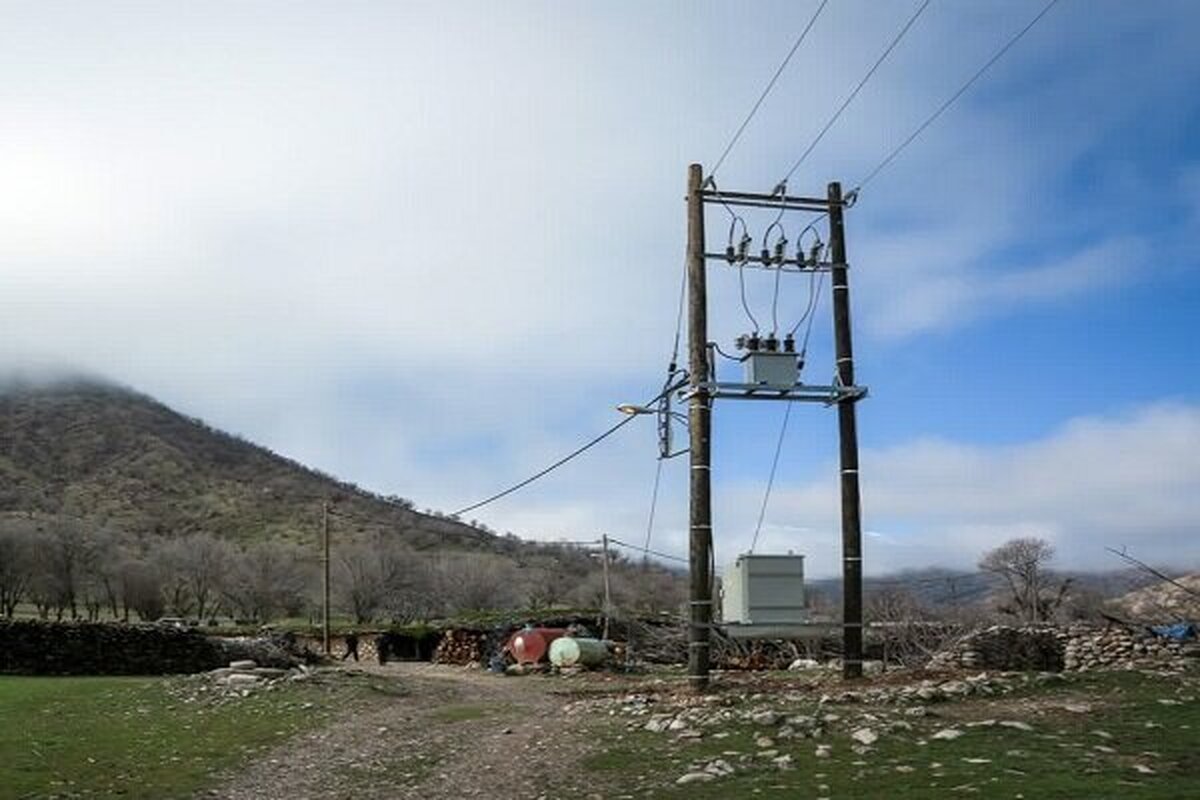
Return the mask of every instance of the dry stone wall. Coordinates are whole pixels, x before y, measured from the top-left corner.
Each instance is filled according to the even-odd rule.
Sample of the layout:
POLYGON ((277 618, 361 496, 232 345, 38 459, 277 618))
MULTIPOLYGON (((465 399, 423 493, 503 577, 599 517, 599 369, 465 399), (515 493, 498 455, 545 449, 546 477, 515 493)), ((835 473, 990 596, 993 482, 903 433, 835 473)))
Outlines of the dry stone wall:
POLYGON ((1134 669, 1158 665, 1186 655, 1197 654, 1197 646, 1171 641, 1145 631, 1118 626, 1073 625, 1069 627, 1039 626, 1018 627, 994 626, 966 635, 933 657, 928 666, 932 669, 951 668, 993 670, 1083 671, 1098 669, 1134 669))
POLYGON ((253 659, 264 666, 291 667, 297 660, 280 644, 267 639, 220 639, 185 630, 157 626, 108 623, 58 623, 35 620, 0 621, 0 673, 62 675, 170 674, 191 673, 215 669, 238 659, 253 659))

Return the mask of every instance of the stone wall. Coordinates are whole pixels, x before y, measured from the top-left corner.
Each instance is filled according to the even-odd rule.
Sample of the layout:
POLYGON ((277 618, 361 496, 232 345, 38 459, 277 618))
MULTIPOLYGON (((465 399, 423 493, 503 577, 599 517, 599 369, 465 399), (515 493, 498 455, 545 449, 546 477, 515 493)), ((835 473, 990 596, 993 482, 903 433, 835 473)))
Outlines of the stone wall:
POLYGON ((933 657, 928 666, 932 669, 951 668, 997 670, 1082 671, 1092 669, 1133 669, 1158 665, 1195 652, 1195 645, 1185 645, 1156 636, 1150 632, 1121 626, 1074 625, 1069 627, 1039 626, 1029 627, 994 626, 964 636, 933 657))
POLYGON ((219 668, 236 659, 252 659, 265 666, 290 667, 297 660, 279 643, 264 639, 220 639, 185 630, 149 625, 132 625, 112 623, 59 623, 34 620, 0 621, 0 673, 18 674, 135 675, 192 673, 219 668))

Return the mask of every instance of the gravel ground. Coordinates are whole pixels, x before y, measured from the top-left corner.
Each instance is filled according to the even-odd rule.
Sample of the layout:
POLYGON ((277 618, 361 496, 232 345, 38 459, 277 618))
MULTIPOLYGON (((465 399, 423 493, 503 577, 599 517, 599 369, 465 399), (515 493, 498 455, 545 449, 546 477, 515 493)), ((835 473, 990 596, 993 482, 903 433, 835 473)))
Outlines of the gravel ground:
POLYGON ((553 795, 589 796, 585 786, 572 787, 572 766, 587 750, 587 744, 561 712, 566 700, 551 695, 552 681, 537 677, 513 678, 458 667, 402 663, 384 666, 363 665, 358 668, 397 679, 402 696, 382 695, 371 709, 337 716, 331 724, 293 739, 200 796, 236 800, 282 800, 336 798, 451 798, 488 797, 518 800, 550 797, 548 786, 555 786, 553 795))

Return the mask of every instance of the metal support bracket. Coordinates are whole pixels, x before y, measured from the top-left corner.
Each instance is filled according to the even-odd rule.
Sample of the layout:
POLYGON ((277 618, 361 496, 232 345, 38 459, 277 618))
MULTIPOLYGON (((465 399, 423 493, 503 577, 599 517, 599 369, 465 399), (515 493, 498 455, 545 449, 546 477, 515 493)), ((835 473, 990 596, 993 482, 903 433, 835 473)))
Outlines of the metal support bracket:
POLYGON ((867 396, 869 388, 862 386, 810 385, 800 384, 787 389, 758 384, 706 381, 684 392, 683 397, 690 397, 695 391, 705 391, 711 399, 768 400, 780 400, 792 402, 812 402, 834 405, 844 402, 855 402, 867 396))

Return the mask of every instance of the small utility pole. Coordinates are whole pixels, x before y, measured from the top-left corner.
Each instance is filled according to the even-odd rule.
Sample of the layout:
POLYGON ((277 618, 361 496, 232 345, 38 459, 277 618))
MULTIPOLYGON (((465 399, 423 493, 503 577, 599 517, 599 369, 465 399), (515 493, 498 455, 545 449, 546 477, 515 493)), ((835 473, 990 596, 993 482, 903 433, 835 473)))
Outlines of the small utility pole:
POLYGON ((611 593, 609 567, 609 542, 607 534, 602 534, 603 554, 602 566, 604 589, 604 624, 602 638, 607 641, 610 636, 611 598, 611 593))
MULTIPOLYGON (((843 679, 862 677, 863 633, 861 522, 858 450, 856 423, 856 398, 841 398, 837 404, 839 429, 842 543, 843 557, 843 679)), ((827 188, 829 214, 832 299, 835 344, 836 372, 839 384, 844 387, 854 387, 854 371, 841 183, 831 182, 827 188)))
POLYGON ((710 627, 712 619, 711 576, 712 531, 711 524, 711 455, 710 451, 711 403, 708 390, 704 388, 709 372, 707 352, 707 306, 703 187, 704 179, 701 164, 691 164, 688 171, 687 219, 688 352, 689 356, 690 512, 689 564, 690 568, 688 659, 688 679, 692 690, 703 690, 708 686, 710 666, 710 627))
POLYGON ((322 630, 323 650, 326 655, 331 654, 330 627, 330 548, 329 525, 329 502, 325 501, 322 508, 323 583, 322 630))

